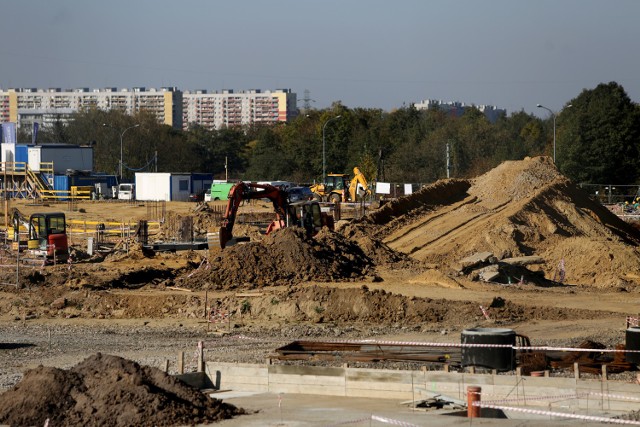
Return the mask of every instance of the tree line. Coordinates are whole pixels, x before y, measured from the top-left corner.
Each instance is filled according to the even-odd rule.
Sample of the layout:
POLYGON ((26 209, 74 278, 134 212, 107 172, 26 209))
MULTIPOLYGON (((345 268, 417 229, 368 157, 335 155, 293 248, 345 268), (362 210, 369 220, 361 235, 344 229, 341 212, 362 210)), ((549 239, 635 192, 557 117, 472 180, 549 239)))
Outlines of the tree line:
MULTIPOLYGON (((449 176, 457 178, 469 178, 484 173, 506 160, 520 160, 527 156, 553 155, 555 118, 556 163, 560 171, 576 182, 593 183, 635 184, 640 182, 640 107, 632 101, 619 83, 611 82, 583 91, 565 104, 565 108, 542 119, 522 111, 500 117, 495 123, 490 123, 478 109, 470 108, 459 118, 439 109, 417 110, 412 106, 400 108, 390 112, 371 108, 350 108, 337 101, 328 109, 304 110, 292 121, 266 126, 252 126, 209 130, 193 125, 186 131, 159 124, 155 116, 144 110, 131 117, 118 110, 107 111, 92 109, 76 112, 67 123, 59 122, 39 133, 39 143, 55 142, 94 146, 94 170, 117 174, 120 160, 121 139, 126 178, 132 179, 135 170, 166 172, 213 172, 215 179, 246 180, 284 180, 302 183, 318 182, 322 177, 324 148, 327 173, 349 173, 357 165, 369 180, 396 182, 430 183, 447 176, 447 149, 449 154, 449 176)), ((21 128, 18 141, 30 141, 31 137, 21 128)))

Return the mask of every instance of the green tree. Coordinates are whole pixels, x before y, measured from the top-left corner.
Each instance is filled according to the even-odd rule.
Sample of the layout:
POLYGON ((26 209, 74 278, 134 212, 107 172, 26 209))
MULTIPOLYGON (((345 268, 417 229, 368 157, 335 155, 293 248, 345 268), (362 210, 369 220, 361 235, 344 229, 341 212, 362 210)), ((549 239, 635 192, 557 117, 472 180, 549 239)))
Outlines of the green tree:
POLYGON ((640 142, 640 115, 637 106, 632 103, 622 86, 614 82, 599 84, 595 89, 585 90, 577 97, 569 102, 573 107, 564 109, 556 118, 557 136, 557 163, 560 170, 576 182, 624 184, 637 183, 639 178, 638 170, 639 162, 638 140, 640 142))
POLYGON ((291 174, 291 162, 288 161, 287 154, 283 150, 283 145, 280 136, 272 128, 266 127, 261 129, 255 142, 251 142, 252 150, 246 174, 247 179, 256 180, 265 180, 270 181, 287 179, 291 174))

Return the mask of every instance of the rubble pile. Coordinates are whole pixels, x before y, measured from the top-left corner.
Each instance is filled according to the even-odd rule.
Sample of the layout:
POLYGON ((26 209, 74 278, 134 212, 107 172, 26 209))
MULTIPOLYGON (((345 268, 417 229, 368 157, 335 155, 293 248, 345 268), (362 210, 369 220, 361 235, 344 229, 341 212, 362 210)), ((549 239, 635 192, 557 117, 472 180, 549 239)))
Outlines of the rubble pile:
POLYGON ((215 422, 245 413, 242 409, 210 397, 157 369, 140 365, 124 358, 96 353, 69 370, 41 366, 26 372, 22 380, 11 389, 2 394, 0 402, 0 423, 12 425, 45 425, 64 426, 99 425, 120 426, 145 425, 189 425, 215 422))

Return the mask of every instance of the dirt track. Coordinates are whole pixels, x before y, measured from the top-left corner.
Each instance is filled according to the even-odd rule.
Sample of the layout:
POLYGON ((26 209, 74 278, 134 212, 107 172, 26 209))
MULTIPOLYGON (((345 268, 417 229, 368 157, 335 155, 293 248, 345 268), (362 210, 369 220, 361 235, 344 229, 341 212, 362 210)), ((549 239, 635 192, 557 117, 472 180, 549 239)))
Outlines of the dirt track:
MULTIPOLYGON (((16 384, 25 368, 44 365, 69 368, 96 351, 114 354, 161 368, 167 359, 174 360, 178 351, 192 351, 199 340, 207 342, 207 357, 211 360, 260 362, 278 346, 302 337, 416 339, 458 342, 463 328, 499 325, 530 336, 533 344, 576 345, 588 339, 610 346, 624 342, 625 316, 636 315, 640 261, 637 247, 640 235, 557 173, 548 157, 505 163, 477 179, 441 181, 406 198, 391 202, 362 220, 343 225, 336 233, 325 231, 312 240, 291 228, 210 257, 205 253, 151 254, 132 248, 128 254, 110 255, 103 259, 80 257, 69 269, 66 265, 22 271, 23 290, 5 286, 0 295, 0 384, 6 388, 16 384), (461 261, 483 251, 493 255, 478 263, 466 265, 461 261), (513 266, 505 262, 514 257, 536 257, 536 263, 513 266), (479 280, 495 270, 492 282, 479 280), (209 311, 214 324, 204 321, 209 311), (249 343, 233 337, 249 336, 249 343), (488 308, 488 320, 479 307, 488 308), (221 338, 214 330, 228 334, 221 338)), ((145 209, 109 204, 109 212, 96 201, 86 205, 85 215, 102 210, 102 216, 144 218, 145 209)), ((11 282, 16 273, 7 267, 0 272, 0 281, 11 282)), ((197 222, 206 228, 215 224, 201 212, 197 222)), ((188 214, 193 205, 174 206, 181 215, 188 214)), ((242 225, 237 229, 256 236, 258 232, 242 225)), ((269 211, 268 205, 250 207, 269 211)))

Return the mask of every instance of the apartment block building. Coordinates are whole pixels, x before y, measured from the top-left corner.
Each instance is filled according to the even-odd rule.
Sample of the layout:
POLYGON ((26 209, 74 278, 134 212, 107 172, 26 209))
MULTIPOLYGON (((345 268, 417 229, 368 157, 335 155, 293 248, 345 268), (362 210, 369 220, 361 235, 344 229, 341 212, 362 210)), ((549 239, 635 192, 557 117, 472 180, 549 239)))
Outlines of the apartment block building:
POLYGON ((467 104, 455 101, 453 102, 447 102, 440 100, 427 99, 413 104, 415 108, 419 110, 424 109, 435 109, 435 108, 459 118, 467 108, 475 108, 484 114, 491 123, 495 123, 501 115, 506 115, 506 110, 497 108, 497 107, 490 105, 483 105, 467 104))
POLYGON ((285 122, 294 118, 297 114, 297 103, 296 94, 289 89, 279 89, 272 91, 262 91, 257 89, 237 92, 226 90, 210 93, 205 90, 191 91, 185 91, 183 95, 183 121, 185 129, 194 124, 210 129, 218 129, 222 127, 229 127, 253 124, 273 124, 279 122, 285 122))
POLYGON ((23 88, 0 90, 0 122, 16 122, 18 127, 29 126, 35 121, 44 126, 58 120, 65 122, 73 112, 88 108, 97 108, 106 111, 116 109, 130 115, 143 110, 153 113, 159 122, 180 129, 187 129, 189 125, 197 124, 209 129, 218 129, 222 127, 260 123, 270 124, 291 119, 297 114, 296 95, 289 89, 280 89, 273 91, 250 90, 234 93, 233 89, 219 92, 195 91, 183 92, 175 87, 153 88, 136 87, 132 89, 105 88, 101 89, 80 88, 76 89, 51 89, 23 88))

